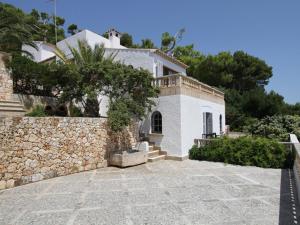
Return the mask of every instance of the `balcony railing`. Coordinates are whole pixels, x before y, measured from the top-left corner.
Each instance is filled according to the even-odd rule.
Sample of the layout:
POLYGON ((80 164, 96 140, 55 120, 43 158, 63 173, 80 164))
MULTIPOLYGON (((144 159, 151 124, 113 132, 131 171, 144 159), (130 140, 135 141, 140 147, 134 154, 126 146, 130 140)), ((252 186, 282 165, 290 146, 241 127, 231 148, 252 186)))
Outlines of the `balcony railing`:
POLYGON ((157 78, 154 80, 153 85, 160 88, 161 92, 162 95, 183 94, 200 97, 206 95, 213 97, 215 97, 220 99, 224 99, 224 93, 217 89, 203 83, 193 78, 184 75, 178 74, 171 74, 173 75, 169 75, 157 78))

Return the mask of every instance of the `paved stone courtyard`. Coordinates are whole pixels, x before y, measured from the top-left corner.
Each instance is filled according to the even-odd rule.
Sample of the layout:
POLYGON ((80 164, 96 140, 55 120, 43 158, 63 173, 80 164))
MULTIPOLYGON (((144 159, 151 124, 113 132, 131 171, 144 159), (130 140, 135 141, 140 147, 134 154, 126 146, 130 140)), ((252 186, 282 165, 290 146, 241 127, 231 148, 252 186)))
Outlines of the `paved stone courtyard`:
POLYGON ((298 219, 299 212, 297 205, 293 205, 292 198, 297 202, 297 198, 294 187, 290 185, 290 174, 288 170, 265 169, 253 167, 246 167, 227 165, 221 163, 205 162, 187 160, 182 162, 170 161, 161 161, 124 169, 120 169, 112 167, 60 177, 18 187, 0 192, 0 224, 7 225, 12 224, 29 225, 87 225, 92 224, 111 225, 186 225, 190 224, 239 225, 245 224, 250 225, 264 225, 277 224, 286 225, 300 223, 298 219))

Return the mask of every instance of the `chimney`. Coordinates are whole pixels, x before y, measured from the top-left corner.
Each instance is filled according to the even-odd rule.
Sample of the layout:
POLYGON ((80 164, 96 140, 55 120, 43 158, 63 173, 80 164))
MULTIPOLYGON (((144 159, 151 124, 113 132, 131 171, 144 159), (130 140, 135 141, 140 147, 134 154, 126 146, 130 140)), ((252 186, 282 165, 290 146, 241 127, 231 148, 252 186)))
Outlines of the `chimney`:
POLYGON ((120 43, 121 33, 116 30, 112 28, 112 30, 111 28, 108 32, 109 36, 110 46, 112 48, 118 48, 120 47, 120 43))

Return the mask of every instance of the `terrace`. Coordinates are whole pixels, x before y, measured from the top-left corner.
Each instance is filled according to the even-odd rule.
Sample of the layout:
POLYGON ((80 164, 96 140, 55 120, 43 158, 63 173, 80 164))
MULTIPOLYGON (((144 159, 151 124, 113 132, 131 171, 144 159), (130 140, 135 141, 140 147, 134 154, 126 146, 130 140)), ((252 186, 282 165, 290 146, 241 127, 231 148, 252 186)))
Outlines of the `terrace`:
POLYGON ((159 225, 190 225, 194 224, 213 225, 252 225, 256 224, 271 225, 275 224, 280 225, 297 224, 299 219, 299 208, 297 202, 292 202, 296 191, 292 172, 288 170, 272 169, 266 169, 254 167, 244 167, 211 162, 186 160, 181 162, 167 160, 125 169, 110 167, 51 179, 6 190, 0 192, 0 224, 13 224, 32 225, 49 224, 62 225, 69 224, 84 225, 89 224, 110 225, 138 224, 159 225))
POLYGON ((224 104, 224 93, 217 89, 201 82, 193 78, 180 74, 173 74, 165 76, 156 78, 152 84, 160 89, 160 96, 179 95, 185 95, 215 102, 219 103, 224 104))

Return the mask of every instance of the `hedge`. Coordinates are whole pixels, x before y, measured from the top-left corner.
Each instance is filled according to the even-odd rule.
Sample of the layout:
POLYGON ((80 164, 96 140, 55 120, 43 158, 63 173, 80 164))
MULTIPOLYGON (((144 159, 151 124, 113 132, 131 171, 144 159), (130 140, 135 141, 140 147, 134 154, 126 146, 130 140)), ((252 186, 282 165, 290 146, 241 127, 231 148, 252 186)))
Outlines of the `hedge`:
POLYGON ((292 153, 288 151, 284 145, 274 140, 266 139, 268 138, 255 137, 255 138, 247 136, 233 139, 226 137, 216 139, 212 139, 210 143, 202 147, 193 146, 189 153, 190 159, 211 161, 218 162, 222 162, 230 164, 242 165, 247 166, 256 166, 266 168, 284 168, 291 167, 293 158, 292 153))

